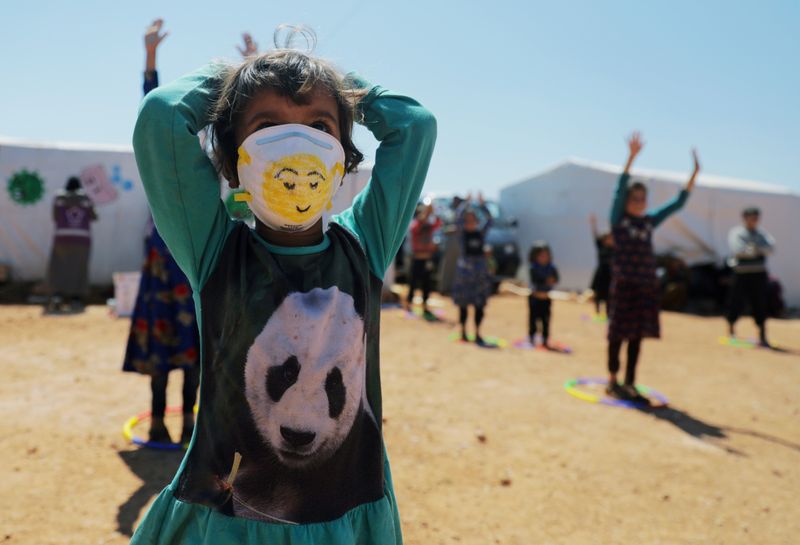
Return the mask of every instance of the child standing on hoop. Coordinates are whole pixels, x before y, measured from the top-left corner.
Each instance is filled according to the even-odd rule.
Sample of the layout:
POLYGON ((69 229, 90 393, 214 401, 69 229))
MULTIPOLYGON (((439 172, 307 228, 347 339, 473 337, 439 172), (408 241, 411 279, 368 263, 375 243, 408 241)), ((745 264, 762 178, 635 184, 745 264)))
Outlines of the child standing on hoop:
MULTIPOLYGON (((132 539, 135 545, 212 543, 291 544, 401 544, 398 510, 382 438, 379 363, 380 300, 383 274, 402 242, 422 188, 433 149, 437 125, 432 115, 413 99, 370 84, 358 76, 344 77, 321 58, 287 47, 248 57, 238 67, 210 65, 149 93, 142 106, 134 134, 135 155, 157 227, 192 285, 201 329, 201 391, 195 434, 175 479, 156 500, 132 539), (364 124, 380 142, 370 182, 347 210, 331 219, 328 231, 323 231, 322 217, 347 172, 352 172, 363 158, 351 139, 354 119, 364 124), (255 230, 230 219, 219 196, 218 171, 234 187, 240 187, 257 220, 255 230), (211 124, 215 164, 198 144, 197 132, 211 124)), ((304 34, 313 49, 314 35, 304 34)))
POLYGON ((550 349, 549 341, 551 310, 552 303, 550 297, 550 292, 558 282, 559 277, 557 269, 553 264, 551 250, 548 244, 543 241, 536 241, 532 247, 529 256, 530 289, 529 302, 529 341, 531 346, 535 346, 535 339, 537 332, 537 322, 541 323, 542 344, 544 348, 550 349))
POLYGON ((674 199, 654 210, 647 210, 647 187, 639 181, 629 185, 630 168, 644 145, 638 132, 634 132, 628 141, 629 156, 618 182, 610 216, 615 251, 612 266, 609 313, 608 340, 608 360, 609 380, 606 393, 614 397, 646 404, 647 399, 640 395, 635 387, 636 368, 642 339, 647 337, 656 338, 660 337, 659 316, 659 302, 660 298, 656 276, 656 265, 652 242, 652 234, 655 228, 685 205, 694 186, 700 167, 696 151, 693 150, 694 169, 685 187, 674 199), (624 341, 627 341, 627 365, 624 384, 620 385, 617 380, 620 363, 619 352, 624 341))
POLYGON ((432 288, 432 277, 435 266, 434 259, 438 246, 434 239, 434 232, 442 226, 442 220, 435 215, 433 205, 429 198, 417 208, 416 218, 411 223, 410 232, 413 258, 409 284, 409 289, 406 301, 406 309, 410 311, 417 286, 422 288, 422 303, 423 317, 430 322, 437 319, 429 309, 427 304, 432 288))
POLYGON ((452 297, 455 305, 459 307, 459 321, 461 328, 461 340, 465 342, 469 340, 466 330, 469 305, 474 307, 475 343, 480 346, 489 346, 480 335, 480 328, 484 315, 484 310, 491 292, 492 279, 485 247, 486 235, 492 224, 492 216, 480 192, 476 208, 471 201, 471 194, 461 203, 456 211, 457 235, 460 239, 461 251, 457 264, 452 290, 452 297), (479 210, 484 219, 482 224, 478 214, 479 210))
MULTIPOLYGON (((199 341, 194 302, 188 280, 176 263, 152 222, 148 220, 148 231, 145 241, 145 258, 133 313, 123 366, 124 371, 143 373, 151 377, 151 423, 149 438, 150 442, 169 443, 173 442, 164 423, 166 413, 168 376, 174 369, 183 369, 183 423, 180 444, 189 444, 194 428, 194 408, 199 380, 199 341)), ((145 95, 158 87, 158 73, 156 69, 157 48, 168 33, 161 33, 163 19, 155 19, 145 33, 146 64, 143 89, 145 95)))

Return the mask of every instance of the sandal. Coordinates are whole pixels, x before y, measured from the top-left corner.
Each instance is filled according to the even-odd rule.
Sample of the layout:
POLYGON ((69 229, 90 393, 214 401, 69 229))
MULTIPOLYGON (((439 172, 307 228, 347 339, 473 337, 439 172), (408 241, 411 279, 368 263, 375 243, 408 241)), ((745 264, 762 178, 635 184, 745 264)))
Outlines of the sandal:
POLYGON ((621 387, 625 392, 627 400, 635 403, 650 406, 651 404, 650 400, 644 396, 636 389, 634 385, 625 384, 621 387))
POLYGON ((613 398, 621 400, 627 400, 627 393, 619 383, 613 382, 609 382, 606 388, 606 394, 613 398))

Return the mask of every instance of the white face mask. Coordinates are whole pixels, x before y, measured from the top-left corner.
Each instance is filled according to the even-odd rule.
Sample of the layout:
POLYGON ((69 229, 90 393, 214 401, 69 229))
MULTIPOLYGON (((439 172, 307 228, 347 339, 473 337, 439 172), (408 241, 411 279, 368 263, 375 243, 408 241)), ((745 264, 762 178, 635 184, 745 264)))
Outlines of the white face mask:
POLYGON ((344 151, 339 141, 325 132, 300 124, 285 124, 262 129, 249 135, 238 149, 237 169, 239 180, 246 192, 238 193, 235 200, 246 201, 257 218, 272 229, 291 232, 303 231, 314 225, 321 217, 324 211, 331 208, 331 202, 341 183, 344 173, 344 151))

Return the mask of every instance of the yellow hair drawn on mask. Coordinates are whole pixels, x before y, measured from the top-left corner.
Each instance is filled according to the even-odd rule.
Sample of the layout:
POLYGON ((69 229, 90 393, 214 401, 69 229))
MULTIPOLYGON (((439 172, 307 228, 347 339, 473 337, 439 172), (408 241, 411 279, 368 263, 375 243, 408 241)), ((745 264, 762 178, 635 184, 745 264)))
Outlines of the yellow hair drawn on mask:
POLYGON ((301 223, 323 210, 329 210, 331 206, 332 184, 335 179, 343 175, 344 167, 338 162, 329 170, 323 162, 315 155, 300 153, 284 157, 268 164, 263 176, 263 197, 268 207, 279 216, 292 223, 301 223))
POLYGON ((238 157, 237 166, 239 167, 245 165, 249 165, 251 162, 251 158, 244 147, 243 145, 238 148, 238 157))
MULTIPOLYGON (((237 166, 239 167, 249 165, 251 162, 251 158, 244 147, 240 146, 238 149, 238 157, 237 166)), ((244 191, 239 191, 234 194, 234 202, 248 202, 252 201, 252 196, 248 192, 244 191)))

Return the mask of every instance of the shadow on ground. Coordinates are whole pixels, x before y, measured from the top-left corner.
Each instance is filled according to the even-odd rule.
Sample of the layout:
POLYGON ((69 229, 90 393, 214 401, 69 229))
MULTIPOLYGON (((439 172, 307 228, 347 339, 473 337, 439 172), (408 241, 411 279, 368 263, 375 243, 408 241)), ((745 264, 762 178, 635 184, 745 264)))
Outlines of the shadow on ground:
POLYGON ((657 419, 668 422, 689 435, 700 440, 722 449, 731 454, 739 456, 747 456, 747 454, 728 445, 724 444, 724 440, 730 439, 730 434, 744 435, 772 443, 795 451, 800 454, 800 444, 795 443, 775 436, 754 430, 734 426, 718 425, 711 424, 694 417, 686 412, 673 407, 662 407, 658 408, 645 407, 636 409, 657 419))
POLYGON ((119 452, 120 457, 136 476, 140 478, 142 482, 140 487, 130 496, 126 502, 119 506, 117 517, 117 531, 130 537, 133 533, 133 527, 140 515, 143 508, 147 505, 151 498, 157 495, 171 481, 177 470, 184 454, 184 450, 170 451, 141 448, 139 449, 119 452))

